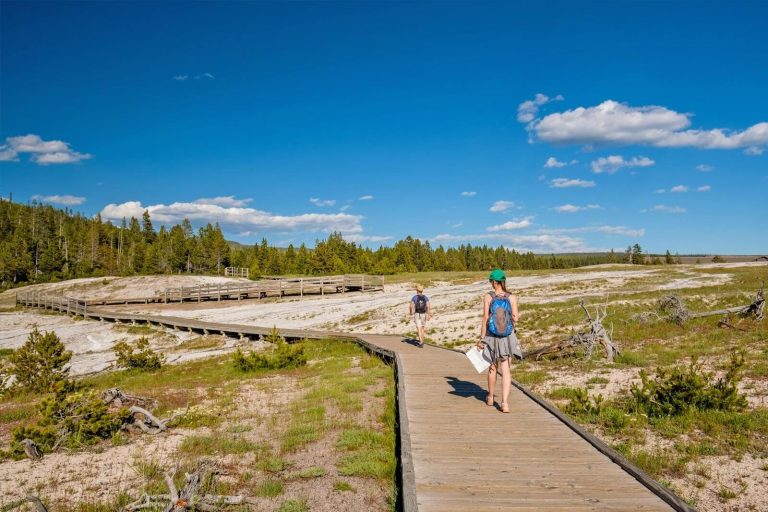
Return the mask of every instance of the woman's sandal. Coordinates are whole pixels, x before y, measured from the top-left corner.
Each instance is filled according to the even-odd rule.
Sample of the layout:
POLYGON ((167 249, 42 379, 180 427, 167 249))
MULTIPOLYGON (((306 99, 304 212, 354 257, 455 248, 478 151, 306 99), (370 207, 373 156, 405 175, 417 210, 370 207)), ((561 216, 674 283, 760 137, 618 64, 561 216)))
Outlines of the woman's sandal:
POLYGON ((486 398, 486 404, 489 406, 493 406, 494 404, 494 396, 489 393, 486 398))
POLYGON ((510 412, 508 403, 502 403, 501 406, 501 412, 504 413, 508 413, 510 412))

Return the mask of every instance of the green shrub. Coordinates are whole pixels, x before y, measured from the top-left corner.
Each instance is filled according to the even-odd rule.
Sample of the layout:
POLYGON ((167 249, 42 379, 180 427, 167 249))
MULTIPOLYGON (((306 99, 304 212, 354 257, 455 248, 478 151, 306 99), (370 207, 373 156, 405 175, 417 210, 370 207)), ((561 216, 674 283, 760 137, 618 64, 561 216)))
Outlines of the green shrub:
POLYGON ((248 372, 263 369, 279 369, 296 368, 305 365, 307 361, 307 357, 304 351, 304 346, 300 344, 289 344, 279 339, 270 352, 261 354, 255 352, 245 353, 238 348, 233 354, 233 363, 236 369, 244 372, 248 372))
POLYGON ((28 437, 37 443, 43 451, 50 451, 57 442, 73 447, 103 439, 109 439, 117 432, 128 417, 128 412, 125 408, 112 413, 95 390, 73 392, 70 386, 60 383, 53 395, 42 400, 38 410, 40 418, 36 424, 17 427, 12 434, 14 445, 11 450, 16 454, 21 454, 20 441, 28 437))
POLYGON ((641 385, 633 384, 630 391, 634 400, 635 409, 652 417, 673 416, 683 414, 692 409, 705 410, 737 411, 744 410, 747 406, 746 398, 738 392, 737 384, 741 379, 740 372, 744 365, 744 353, 734 352, 726 369, 726 374, 715 381, 712 373, 703 371, 702 367, 694 358, 688 366, 677 366, 672 369, 657 368, 656 378, 651 379, 645 371, 640 371, 641 385))
POLYGON ((141 337, 136 342, 135 349, 125 342, 119 342, 114 347, 114 351, 117 357, 116 363, 118 367, 143 371, 150 371, 160 369, 165 362, 165 357, 149 348, 149 340, 145 337, 141 337))
POLYGON ((600 394, 595 397, 590 397, 587 388, 573 388, 572 395, 569 402, 565 407, 565 411, 570 414, 577 416, 582 416, 584 415, 595 418, 602 412, 604 396, 600 394))
POLYGON ((10 366, 8 370, 9 374, 15 376, 14 386, 22 389, 40 393, 53 391, 57 384, 67 382, 69 369, 68 365, 72 357, 72 352, 65 349, 64 345, 54 331, 42 333, 35 327, 22 347, 14 351, 9 358, 10 366))

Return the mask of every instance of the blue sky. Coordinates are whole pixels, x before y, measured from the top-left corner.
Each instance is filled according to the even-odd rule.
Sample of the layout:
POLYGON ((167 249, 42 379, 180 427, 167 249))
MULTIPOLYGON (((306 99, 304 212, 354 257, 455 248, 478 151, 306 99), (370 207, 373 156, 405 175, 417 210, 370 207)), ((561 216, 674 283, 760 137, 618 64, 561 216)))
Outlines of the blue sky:
POLYGON ((619 248, 638 242, 648 250, 687 253, 766 253, 768 234, 762 219, 768 188, 768 6, 761 2, 452 2, 55 3, 3 1, 0 7, 0 193, 20 201, 35 199, 114 219, 149 209, 157 224, 191 217, 194 223, 219 221, 230 239, 248 243, 264 237, 277 244, 310 242, 334 229, 351 239, 374 247, 410 235, 447 245, 488 243, 544 253, 619 248))

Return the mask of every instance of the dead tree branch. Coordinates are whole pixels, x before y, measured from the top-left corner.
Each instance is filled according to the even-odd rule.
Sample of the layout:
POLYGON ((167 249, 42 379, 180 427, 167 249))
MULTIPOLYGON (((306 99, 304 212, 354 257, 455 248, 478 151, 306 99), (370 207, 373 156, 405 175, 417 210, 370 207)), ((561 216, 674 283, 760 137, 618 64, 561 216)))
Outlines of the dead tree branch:
POLYGON ((753 302, 747 305, 720 309, 711 311, 697 312, 692 312, 686 307, 681 299, 675 295, 664 296, 659 300, 658 307, 661 315, 652 312, 642 313, 633 316, 632 319, 644 323, 655 315, 659 319, 663 318, 671 322, 681 326, 690 319, 707 317, 711 316, 737 314, 743 318, 754 317, 755 320, 762 321, 764 317, 765 300, 764 295, 764 283, 757 292, 753 302))
POLYGON ((210 512, 220 511, 222 506, 249 504, 256 504, 258 500, 238 495, 229 496, 225 495, 207 494, 206 490, 212 487, 215 478, 220 472, 206 461, 201 461, 194 472, 186 475, 184 488, 177 489, 174 480, 175 473, 165 473, 164 477, 170 494, 156 495, 143 494, 141 498, 126 506, 123 510, 127 512, 134 512, 152 508, 163 507, 164 512, 182 512, 195 510, 205 512, 210 512))
POLYGON ((537 360, 546 355, 561 352, 573 348, 580 347, 584 347, 586 352, 587 357, 591 357, 595 346, 600 345, 604 348, 607 361, 612 362, 615 356, 620 354, 620 351, 614 343, 612 339, 612 327, 610 333, 605 328, 602 323, 607 316, 607 306, 596 306, 594 319, 584 303, 583 299, 580 299, 580 305, 586 316, 589 330, 585 332, 578 332, 574 334, 567 339, 554 344, 525 354, 525 358, 533 356, 537 360))

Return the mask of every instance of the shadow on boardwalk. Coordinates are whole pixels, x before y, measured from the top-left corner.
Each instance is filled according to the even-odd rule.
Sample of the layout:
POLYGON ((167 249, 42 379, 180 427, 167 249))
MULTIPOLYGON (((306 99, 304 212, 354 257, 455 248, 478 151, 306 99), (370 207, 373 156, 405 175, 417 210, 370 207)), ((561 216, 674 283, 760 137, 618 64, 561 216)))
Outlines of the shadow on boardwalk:
POLYGON ((453 389, 447 394, 449 394, 465 398, 475 398, 481 402, 485 402, 487 390, 473 382, 462 380, 456 377, 446 376, 445 378, 447 382, 453 389))

